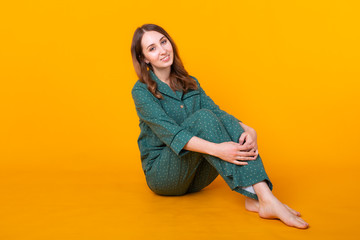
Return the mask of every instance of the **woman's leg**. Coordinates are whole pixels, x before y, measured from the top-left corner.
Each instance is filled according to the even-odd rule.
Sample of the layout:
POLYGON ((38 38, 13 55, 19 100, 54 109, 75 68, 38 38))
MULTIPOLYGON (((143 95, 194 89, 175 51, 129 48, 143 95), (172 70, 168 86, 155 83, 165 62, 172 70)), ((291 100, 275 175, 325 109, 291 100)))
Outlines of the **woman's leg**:
MULTIPOLYGON (((165 147, 160 155, 153 163, 150 170, 146 174, 146 178, 149 188, 156 193, 162 195, 182 195, 188 192, 199 191, 208 185, 220 174, 232 190, 236 191, 252 198, 257 199, 256 193, 242 189, 265 179, 272 189, 271 183, 266 174, 259 155, 255 161, 249 161, 249 165, 245 166, 239 166, 222 160, 214 156, 188 151, 180 157, 173 152, 169 147, 165 147)), ((226 128, 213 112, 206 109, 202 109, 189 116, 181 125, 196 135, 209 141, 219 143, 227 141, 233 141, 237 142, 243 130, 239 123, 232 124, 228 123, 226 128)))
POLYGON ((199 166, 196 171, 195 175, 188 189, 187 193, 197 192, 204 188, 214 181, 217 177, 219 174, 216 169, 203 158, 199 166))
POLYGON ((309 224, 305 222, 301 217, 300 219, 300 213, 292 209, 286 205, 282 203, 274 196, 266 183, 262 181, 253 185, 254 190, 258 196, 259 201, 246 199, 247 209, 251 211, 258 212, 260 217, 270 219, 279 219, 285 223, 286 225, 295 227, 300 228, 308 228, 309 224))
MULTIPOLYGON (((211 166, 216 170, 229 186, 233 190, 251 198, 257 199, 255 192, 249 191, 245 188, 251 186, 256 183, 265 180, 267 183, 270 189, 272 189, 272 185, 266 173, 262 163, 260 155, 258 155, 257 159, 252 161, 248 161, 248 165, 241 166, 230 163, 211 155, 203 154, 202 155, 211 166)), ((211 111, 207 109, 201 109, 196 112, 187 118, 181 125, 196 136, 212 142, 218 143, 230 141, 238 142, 239 137, 244 131, 238 122, 235 122, 231 125, 225 127, 223 122, 211 111)))
MULTIPOLYGON (((306 228, 308 225, 299 217, 294 214, 272 195, 272 185, 265 171, 259 154, 257 160, 248 161, 248 165, 240 166, 227 162, 213 156, 190 151, 181 157, 177 156, 170 148, 166 147, 159 159, 155 160, 151 169, 147 174, 147 178, 149 186, 155 193, 166 195, 184 195, 189 189, 191 185, 193 189, 197 189, 192 185, 196 171, 204 158, 217 171, 230 187, 231 189, 251 198, 255 201, 259 199, 259 215, 264 218, 278 218, 288 225, 300 228, 306 228), (249 186, 253 186, 255 194, 245 189, 249 186)), ((223 124, 214 113, 206 109, 201 109, 193 114, 184 121, 182 125, 197 136, 209 141, 219 143, 227 141, 232 141, 237 142, 243 130, 238 123, 230 128, 225 128, 223 124)))
MULTIPOLYGON (((249 165, 241 166, 229 163, 218 158, 210 155, 203 154, 204 158, 216 169, 232 189, 250 198, 253 206, 258 205, 258 212, 260 217, 265 218, 277 218, 284 222, 285 224, 299 228, 307 228, 308 224, 299 217, 300 214, 279 201, 272 193, 272 185, 264 170, 260 156, 255 161, 248 161, 249 165)), ((243 130, 239 124, 225 128, 220 120, 211 111, 203 109, 198 111, 184 121, 183 125, 197 136, 209 141, 220 143, 226 141, 232 141, 237 142, 243 130), (227 130, 231 128, 231 132, 227 130)))
POLYGON ((178 196, 186 194, 196 174, 197 169, 201 165, 202 157, 200 153, 194 152, 189 152, 181 157, 175 154, 169 147, 165 147, 162 151, 161 155, 154 161, 150 169, 146 174, 146 180, 149 187, 154 193, 161 195, 174 196, 178 196))

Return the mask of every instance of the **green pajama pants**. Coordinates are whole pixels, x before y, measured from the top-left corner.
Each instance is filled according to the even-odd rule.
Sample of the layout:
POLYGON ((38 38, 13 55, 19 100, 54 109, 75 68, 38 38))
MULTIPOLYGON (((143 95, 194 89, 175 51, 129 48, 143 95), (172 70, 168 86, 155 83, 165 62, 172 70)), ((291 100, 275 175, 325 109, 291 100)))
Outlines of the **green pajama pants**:
MULTIPOLYGON (((257 195, 253 192, 244 189, 244 188, 264 180, 272 191, 273 186, 266 173, 259 154, 256 160, 248 161, 248 165, 241 166, 230 163, 211 155, 189 151, 185 154, 181 156, 176 155, 169 147, 165 147, 162 151, 161 155, 155 160, 146 175, 146 180, 150 189, 157 194, 162 195, 183 195, 187 193, 200 191, 214 181, 219 174, 225 181, 232 190, 254 199, 258 199, 257 195)), ((241 135, 244 131, 240 124, 225 128, 221 121, 211 110, 205 109, 200 109, 188 117, 181 125, 196 136, 211 142, 219 143, 230 141, 237 142, 241 135)))

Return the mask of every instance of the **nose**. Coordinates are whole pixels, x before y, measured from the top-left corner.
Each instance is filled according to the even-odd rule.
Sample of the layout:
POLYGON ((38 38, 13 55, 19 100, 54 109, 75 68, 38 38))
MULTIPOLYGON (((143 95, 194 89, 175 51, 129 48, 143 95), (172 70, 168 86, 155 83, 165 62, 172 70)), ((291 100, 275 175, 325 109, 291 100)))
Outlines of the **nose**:
POLYGON ((161 46, 160 49, 160 54, 162 54, 166 53, 166 49, 165 48, 161 46))

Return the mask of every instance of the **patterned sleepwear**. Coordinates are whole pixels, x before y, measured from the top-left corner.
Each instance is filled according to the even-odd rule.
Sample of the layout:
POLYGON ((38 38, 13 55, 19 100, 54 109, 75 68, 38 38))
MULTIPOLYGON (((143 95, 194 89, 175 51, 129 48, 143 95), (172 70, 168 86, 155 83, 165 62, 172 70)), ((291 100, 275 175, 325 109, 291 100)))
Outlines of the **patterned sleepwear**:
POLYGON ((132 90, 132 94, 139 120, 140 134, 138 140, 142 166, 149 188, 154 192, 161 195, 181 195, 191 192, 199 191, 210 184, 219 174, 232 190, 254 199, 259 199, 251 186, 256 183, 264 180, 272 191, 273 186, 265 171, 260 155, 254 161, 247 161, 248 165, 241 166, 230 163, 211 155, 189 151, 182 148, 194 136, 216 143, 231 141, 237 142, 244 131, 240 124, 240 120, 220 109, 204 91, 195 77, 190 76, 197 81, 198 90, 191 90, 186 93, 179 91, 174 92, 169 86, 158 78, 153 71, 149 69, 151 78, 157 83, 157 87, 164 98, 158 99, 148 90, 146 84, 137 81, 132 90))

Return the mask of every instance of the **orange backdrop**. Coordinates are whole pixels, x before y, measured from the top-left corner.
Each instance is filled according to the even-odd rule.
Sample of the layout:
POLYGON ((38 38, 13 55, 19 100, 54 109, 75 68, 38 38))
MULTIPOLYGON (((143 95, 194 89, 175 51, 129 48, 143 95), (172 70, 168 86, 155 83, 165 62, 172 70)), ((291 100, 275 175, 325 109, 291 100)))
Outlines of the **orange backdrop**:
POLYGON ((148 238, 161 239, 180 239, 189 237, 210 239, 225 236, 230 239, 248 236, 252 238, 296 239, 301 237, 330 239, 345 236, 350 239, 358 237, 359 224, 357 217, 360 213, 357 199, 360 195, 356 175, 359 168, 359 82, 360 78, 359 61, 359 5, 357 1, 238 1, 186 0, 177 2, 151 1, 49 1, 37 0, 0 3, 0 110, 0 188, 0 225, 4 227, 0 232, 1 239, 114 239, 119 236, 128 239, 148 238), (137 79, 132 64, 130 50, 132 35, 137 27, 145 23, 156 23, 168 31, 178 46, 181 57, 188 72, 198 78, 204 89, 220 107, 257 130, 259 150, 269 175, 273 181, 275 194, 301 212, 312 227, 305 231, 287 228, 278 222, 262 220, 243 210, 243 198, 230 191, 227 185, 219 178, 202 193, 180 198, 164 198, 156 196, 148 189, 141 168, 137 139, 139 132, 138 121, 130 91, 137 79), (195 207, 209 199, 213 199, 199 210, 195 207), (231 218, 237 223, 225 223, 231 218))

